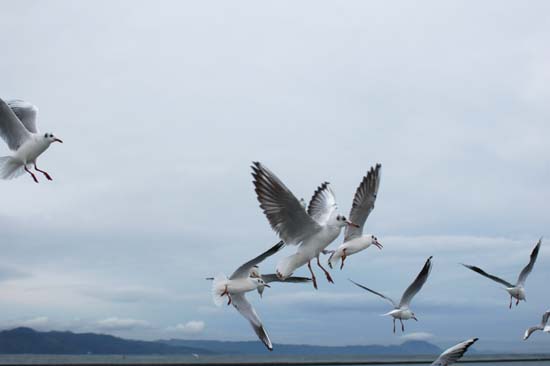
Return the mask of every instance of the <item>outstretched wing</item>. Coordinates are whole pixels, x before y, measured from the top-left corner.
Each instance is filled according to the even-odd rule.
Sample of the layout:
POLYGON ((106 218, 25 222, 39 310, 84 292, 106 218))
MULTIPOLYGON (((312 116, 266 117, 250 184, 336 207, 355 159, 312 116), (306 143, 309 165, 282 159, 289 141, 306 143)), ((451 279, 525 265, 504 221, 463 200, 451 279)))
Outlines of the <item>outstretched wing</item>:
POLYGON ((287 187, 281 182, 277 176, 259 162, 254 162, 252 167, 254 180, 253 182, 258 201, 272 228, 286 244, 300 244, 303 240, 321 229, 318 223, 312 219, 304 209, 301 203, 287 187))
POLYGON ((284 245, 284 241, 279 241, 278 243, 268 250, 251 260, 240 266, 230 277, 230 279, 243 278, 247 278, 250 274, 250 270, 256 265, 257 265, 270 256, 274 254, 280 250, 284 245))
POLYGON ((27 130, 32 133, 37 133, 38 131, 36 124, 36 117, 38 112, 38 108, 32 104, 28 102, 17 99, 6 101, 6 102, 27 130))
POLYGON ((320 225, 325 225, 333 213, 337 208, 335 196, 328 182, 324 182, 314 193, 311 199, 307 209, 308 214, 320 225))
POLYGON ((380 293, 366 287, 350 279, 347 279, 351 282, 357 286, 376 295, 377 295, 386 300, 390 302, 393 306, 397 308, 398 307, 394 300, 380 293))
POLYGON ((490 274, 482 270, 481 268, 474 266, 463 264, 461 264, 467 268, 471 269, 471 270, 480 274, 507 287, 514 287, 514 285, 500 278, 490 274))
POLYGON ((431 262, 432 256, 430 256, 425 263, 422 269, 413 282, 406 290, 403 294, 400 302, 399 307, 408 306, 413 298, 420 290, 426 282, 431 270, 432 264, 431 262))
POLYGON ((517 281, 517 285, 524 285, 526 280, 528 276, 531 272, 537 259, 541 244, 542 238, 541 238, 536 245, 532 251, 529 262, 526 266, 521 272, 519 276, 517 281))
POLYGON ((381 165, 377 164, 376 166, 371 168, 358 187, 355 194, 349 216, 350 221, 360 226, 358 228, 348 224, 345 230, 344 242, 349 241, 362 235, 365 223, 371 211, 373 210, 378 192, 381 175, 381 165))
POLYGON ((276 274, 265 274, 260 276, 266 283, 276 282, 289 283, 305 283, 310 282, 313 280, 311 278, 305 277, 292 276, 287 278, 284 280, 280 279, 276 274))
POLYGON ((10 149, 14 151, 16 150, 31 136, 29 132, 6 102, 0 99, 0 135, 5 141, 10 149))
POLYGON ((550 317, 550 310, 549 310, 544 313, 542 318, 541 325, 543 327, 545 327, 548 322, 548 321, 550 317))
POLYGON ((463 356, 470 346, 471 347, 479 338, 474 338, 469 340, 468 340, 458 344, 450 348, 445 351, 439 356, 437 360, 432 363, 431 366, 447 366, 453 364, 463 357, 463 356))
POLYGON ((243 293, 240 293, 231 295, 232 303, 239 313, 248 320, 258 337, 271 352, 273 347, 268 335, 264 328, 262 323, 259 317, 252 306, 248 301, 243 293))

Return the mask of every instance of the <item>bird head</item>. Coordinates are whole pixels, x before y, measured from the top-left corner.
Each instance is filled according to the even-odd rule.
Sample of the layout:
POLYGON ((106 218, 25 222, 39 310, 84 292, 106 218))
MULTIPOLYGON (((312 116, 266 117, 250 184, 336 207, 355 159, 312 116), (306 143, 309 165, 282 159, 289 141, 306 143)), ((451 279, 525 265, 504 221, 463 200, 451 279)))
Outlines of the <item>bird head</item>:
POLYGON ((53 133, 45 133, 43 137, 45 141, 46 141, 50 144, 54 142, 64 143, 63 142, 63 141, 55 136, 53 133))
POLYGON ((375 245, 377 248, 381 250, 383 247, 383 246, 378 240, 376 236, 372 235, 370 235, 370 243, 371 245, 375 245))
POLYGON ((336 219, 336 226, 341 227, 348 225, 348 226, 352 226, 358 228, 360 226, 348 220, 345 216, 341 215, 337 215, 335 221, 336 219))

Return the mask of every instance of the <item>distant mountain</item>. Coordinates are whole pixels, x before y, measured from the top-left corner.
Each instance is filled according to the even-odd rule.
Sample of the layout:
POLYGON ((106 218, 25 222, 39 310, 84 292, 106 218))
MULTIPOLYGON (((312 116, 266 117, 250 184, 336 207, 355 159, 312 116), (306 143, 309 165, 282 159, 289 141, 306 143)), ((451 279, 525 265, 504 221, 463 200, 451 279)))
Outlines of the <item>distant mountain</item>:
MULTIPOLYGON (((439 355, 442 351, 440 348, 428 342, 422 341, 408 341, 398 345, 383 346, 379 345, 351 346, 341 346, 337 347, 325 346, 303 345, 275 344, 273 354, 286 355, 340 355, 344 354, 349 355, 439 355)), ((178 347, 189 347, 205 349, 218 354, 229 354, 250 355, 265 354, 270 353, 261 342, 252 341, 246 342, 198 340, 186 340, 173 339, 169 340, 161 340, 157 342, 178 347)))
POLYGON ((212 353, 207 350, 184 346, 174 346, 157 342, 152 342, 132 340, 128 340, 108 335, 86 333, 58 332, 60 331, 39 332, 29 328, 22 327, 0 332, 0 354, 121 354, 130 355, 163 354, 189 354, 194 353, 207 354, 212 353))

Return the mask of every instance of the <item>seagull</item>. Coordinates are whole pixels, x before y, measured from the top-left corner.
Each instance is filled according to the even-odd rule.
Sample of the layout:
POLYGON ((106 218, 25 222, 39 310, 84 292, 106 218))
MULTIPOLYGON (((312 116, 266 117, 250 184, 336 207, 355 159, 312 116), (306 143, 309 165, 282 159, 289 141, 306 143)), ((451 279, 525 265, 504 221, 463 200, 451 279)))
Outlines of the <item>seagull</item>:
POLYGON ((533 326, 527 329, 526 330, 524 334, 524 340, 526 340, 530 337, 532 333, 538 330, 540 330, 546 332, 550 332, 550 328, 547 324, 550 316, 550 309, 543 314, 541 322, 539 325, 533 326))
POLYGON ((216 276, 213 280, 212 293, 214 301, 216 305, 221 305, 221 300, 223 296, 227 296, 229 300, 227 305, 233 304, 239 313, 249 321, 252 327, 259 338, 271 352, 273 347, 260 319, 255 310, 245 297, 245 293, 251 291, 256 290, 259 286, 270 287, 270 285, 266 283, 260 278, 256 278, 250 277, 251 268, 277 252, 285 245, 282 241, 265 252, 240 266, 228 279, 224 274, 216 276))
POLYGON ((8 145, 9 149, 13 151, 12 155, 8 156, 0 157, 0 178, 5 179, 12 179, 26 172, 30 175, 37 184, 38 182, 37 176, 28 168, 33 165, 36 171, 42 173, 48 180, 52 180, 51 176, 45 171, 38 168, 35 160, 54 142, 64 142, 51 133, 39 134, 36 124, 36 117, 38 110, 34 105, 22 100, 14 100, 6 102, 0 98, 0 135, 8 145))
POLYGON ((479 338, 473 338, 458 344, 444 351, 430 366, 447 366, 453 364, 459 360, 466 353, 470 346, 472 346, 479 338))
POLYGON ((376 166, 371 168, 358 187, 355 194, 349 217, 352 222, 359 225, 358 227, 352 226, 346 226, 344 241, 335 251, 324 251, 324 254, 331 253, 328 262, 329 267, 333 268, 341 259, 340 269, 342 269, 347 256, 354 254, 368 248, 369 246, 374 245, 380 249, 384 248, 377 237, 371 234, 363 235, 363 227, 370 213, 374 208, 381 176, 381 165, 377 164, 376 166))
POLYGON ((418 320, 415 315, 409 308, 410 303, 415 295, 418 293, 425 283, 430 273, 432 265, 431 261, 432 257, 431 255, 426 261, 424 266, 411 285, 406 290, 403 294, 399 304, 398 304, 392 299, 380 293, 370 289, 350 279, 348 280, 357 286, 378 296, 390 302, 394 306, 394 310, 382 315, 386 316, 390 314, 393 318, 393 331, 395 334, 395 323, 396 319, 399 319, 401 324, 402 332, 404 332, 404 327, 403 320, 413 319, 418 322, 418 320))
POLYGON ((516 299, 516 306, 519 304, 520 300, 526 301, 525 291, 524 287, 526 279, 531 272, 533 268, 538 255, 542 240, 542 237, 536 245, 533 250, 530 256, 530 261, 521 272, 515 285, 512 284, 500 278, 493 275, 489 274, 478 267, 469 265, 463 264, 462 265, 484 276, 505 286, 505 290, 510 294, 510 302, 509 307, 511 310, 513 297, 516 299))
POLYGON ((275 174, 259 162, 254 162, 252 166, 255 190, 259 203, 271 226, 285 244, 298 245, 296 253, 283 259, 277 264, 276 273, 280 279, 286 280, 297 268, 307 264, 312 277, 313 287, 317 289, 317 282, 311 266, 311 259, 316 258, 317 264, 323 271, 328 281, 334 283, 329 273, 321 264, 319 258, 320 253, 333 241, 337 238, 341 231, 342 227, 349 225, 358 226, 337 213, 337 207, 334 194, 328 182, 324 182, 315 192, 306 211, 303 205, 275 174))

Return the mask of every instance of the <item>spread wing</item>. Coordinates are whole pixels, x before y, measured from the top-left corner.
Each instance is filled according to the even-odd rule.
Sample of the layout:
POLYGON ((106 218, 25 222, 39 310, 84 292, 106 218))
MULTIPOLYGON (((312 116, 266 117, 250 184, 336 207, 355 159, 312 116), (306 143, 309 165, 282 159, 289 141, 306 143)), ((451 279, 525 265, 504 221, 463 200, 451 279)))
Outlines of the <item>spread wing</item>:
POLYGON ((480 274, 507 287, 515 287, 512 284, 500 278, 493 275, 489 274, 478 267, 464 264, 461 264, 467 268, 471 269, 471 270, 480 274))
POLYGON ((517 281, 517 285, 524 285, 526 280, 528 276, 531 272, 537 259, 541 244, 542 238, 541 238, 536 245, 531 254, 529 263, 526 266, 521 272, 519 276, 517 281))
POLYGON ((527 340, 532 334, 533 333, 538 330, 541 330, 541 327, 539 326, 532 326, 525 330, 524 336, 523 340, 527 340))
POLYGON ((469 340, 468 340, 458 344, 448 349, 441 354, 438 359, 431 364, 431 366, 447 366, 453 364, 459 360, 467 351, 479 338, 474 338, 469 340))
POLYGON ((305 283, 310 282, 313 280, 311 278, 305 277, 291 276, 284 280, 280 279, 276 274, 265 274, 260 277, 267 283, 275 282, 290 283, 305 283))
POLYGON ((423 286, 427 280, 431 270, 432 266, 431 260, 433 256, 430 256, 427 260, 424 266, 411 285, 407 288, 402 297, 400 302, 399 307, 408 306, 413 298, 420 290, 423 286))
POLYGON ((12 110, 7 103, 0 99, 0 135, 5 141, 10 149, 14 151, 18 149, 26 140, 30 138, 30 133, 12 110))
POLYGON ((344 242, 349 241, 362 235, 365 223, 371 211, 373 210, 378 192, 381 175, 381 165, 377 164, 376 166, 371 168, 358 187, 355 194, 349 216, 350 221, 358 225, 358 228, 351 225, 348 225, 345 230, 344 242))
POLYGON ((548 322, 548 321, 550 317, 550 310, 549 310, 544 313, 542 318, 541 325, 543 327, 545 327, 548 322))
POLYGON ((300 202, 288 188, 269 170, 259 162, 254 162, 252 167, 253 171, 254 184, 258 201, 272 228, 286 244, 300 244, 303 240, 321 229, 321 226, 310 217, 300 202))
POLYGON ((38 131, 36 124, 36 119, 38 111, 38 108, 32 104, 22 100, 16 99, 14 100, 5 101, 8 105, 16 115, 23 124, 28 131, 32 133, 37 133, 38 131))
POLYGON ((284 242, 280 241, 275 245, 271 248, 253 259, 240 266, 230 277, 230 279, 245 278, 249 277, 252 268, 257 265, 270 256, 274 254, 280 250, 284 246, 284 242))
POLYGON ((350 279, 347 279, 351 282, 357 286, 376 295, 377 295, 384 299, 388 301, 396 308, 398 307, 394 300, 380 293, 370 289, 358 283, 357 283, 350 279))
POLYGON ((307 209, 307 213, 320 225, 325 225, 333 213, 337 208, 335 196, 328 182, 324 182, 314 193, 310 201, 309 205, 307 209))
POLYGON ((243 293, 238 293, 231 296, 233 306, 237 309, 242 316, 248 320, 258 337, 271 352, 273 347, 268 335, 264 328, 262 323, 259 317, 256 312, 252 306, 248 301, 243 293))

